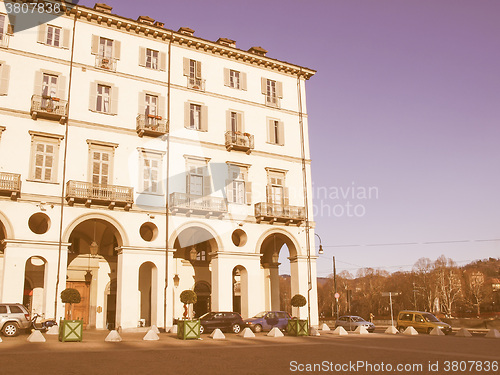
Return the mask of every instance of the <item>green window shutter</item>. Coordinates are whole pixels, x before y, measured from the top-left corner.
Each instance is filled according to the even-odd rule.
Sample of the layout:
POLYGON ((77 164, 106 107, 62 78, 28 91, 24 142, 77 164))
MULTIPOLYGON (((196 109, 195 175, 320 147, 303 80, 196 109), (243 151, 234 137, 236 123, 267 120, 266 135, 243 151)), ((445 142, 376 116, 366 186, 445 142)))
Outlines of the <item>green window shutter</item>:
POLYGON ((47 25, 45 24, 40 24, 38 28, 38 42, 41 43, 45 44, 46 43, 47 25))
POLYGON ((96 82, 91 82, 90 86, 89 103, 89 110, 94 111, 96 111, 97 91, 97 88, 98 86, 96 82))
POLYGON ((139 49, 139 65, 142 66, 146 66, 146 48, 140 46, 139 49))
POLYGON ((164 71, 166 71, 166 60, 167 62, 166 53, 164 52, 159 52, 159 70, 164 71))
POLYGON ((65 29, 62 30, 62 47, 68 49, 69 49, 70 41, 70 30, 65 28, 65 29))
POLYGON ((91 54, 97 55, 99 51, 99 36, 95 35, 92 35, 91 46, 91 54))
POLYGON ((0 68, 0 95, 7 95, 8 93, 9 82, 10 76, 10 66, 1 63, 0 68))
POLYGON ((121 51, 121 42, 119 41, 114 40, 113 43, 113 57, 118 60, 120 59, 121 51))

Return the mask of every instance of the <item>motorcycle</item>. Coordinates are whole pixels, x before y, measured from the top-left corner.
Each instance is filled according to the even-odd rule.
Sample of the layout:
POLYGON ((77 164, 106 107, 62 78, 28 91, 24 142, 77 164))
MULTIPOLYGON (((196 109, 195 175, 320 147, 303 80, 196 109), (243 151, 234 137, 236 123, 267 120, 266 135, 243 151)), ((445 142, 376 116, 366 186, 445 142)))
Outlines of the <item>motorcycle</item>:
POLYGON ((38 330, 42 332, 42 333, 46 332, 49 328, 53 326, 57 326, 57 322, 53 319, 43 319, 39 322, 37 322, 37 319, 41 317, 40 315, 35 313, 32 317, 30 321, 30 325, 27 329, 28 332, 33 332, 34 330, 38 330))

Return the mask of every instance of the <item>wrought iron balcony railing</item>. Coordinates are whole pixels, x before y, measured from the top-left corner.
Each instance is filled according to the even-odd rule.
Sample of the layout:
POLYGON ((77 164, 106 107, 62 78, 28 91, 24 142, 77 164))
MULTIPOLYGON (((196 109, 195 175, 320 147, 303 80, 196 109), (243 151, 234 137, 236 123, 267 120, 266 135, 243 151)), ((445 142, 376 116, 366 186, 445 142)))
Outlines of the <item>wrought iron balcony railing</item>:
POLYGON ((187 87, 193 89, 203 91, 205 91, 205 80, 200 78, 187 77, 187 87))
POLYGON ((255 204, 255 216, 258 222, 264 221, 275 222, 284 222, 287 224, 294 224, 301 225, 305 218, 305 208, 298 206, 283 205, 264 202, 260 202, 255 204))
POLYGON ((156 136, 165 135, 168 131, 168 126, 167 121, 159 116, 155 116, 142 114, 138 114, 136 121, 136 129, 139 136, 142 137, 143 135, 156 136))
POLYGON ((71 180, 67 182, 66 199, 71 206, 76 202, 84 203, 88 207, 93 204, 100 205, 106 205, 111 209, 117 206, 124 207, 126 211, 132 207, 133 201, 133 187, 128 187, 104 184, 97 184, 86 182, 71 180))
POLYGON ((57 120, 62 124, 66 121, 67 117, 68 102, 59 98, 47 96, 37 95, 33 95, 31 101, 31 110, 30 112, 33 119, 35 120, 39 117, 57 120))
POLYGON ((101 56, 97 55, 96 58, 95 66, 98 68, 104 69, 112 71, 116 71, 116 63, 117 59, 112 57, 101 56))
POLYGON ((197 196, 185 193, 175 192, 170 194, 169 201, 171 212, 174 214, 178 212, 184 213, 188 216, 192 214, 202 214, 208 217, 213 216, 218 216, 220 217, 227 212, 227 204, 225 199, 223 198, 207 196, 197 196))
POLYGON ((248 133, 244 133, 229 131, 225 132, 225 143, 227 151, 236 150, 246 151, 248 155, 254 147, 254 136, 248 133))
POLYGON ((0 194, 6 195, 10 195, 12 199, 16 199, 20 196, 21 188, 21 175, 19 174, 3 172, 0 172, 0 194))

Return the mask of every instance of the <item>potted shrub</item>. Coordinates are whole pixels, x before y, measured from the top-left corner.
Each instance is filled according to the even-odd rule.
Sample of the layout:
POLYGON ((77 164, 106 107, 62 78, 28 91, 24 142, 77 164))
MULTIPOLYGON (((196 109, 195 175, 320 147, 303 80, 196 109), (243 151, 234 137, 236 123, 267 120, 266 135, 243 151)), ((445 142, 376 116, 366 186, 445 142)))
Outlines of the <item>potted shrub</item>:
POLYGON ((185 340, 188 339, 196 339, 200 338, 200 323, 199 319, 190 319, 188 309, 189 305, 193 304, 197 302, 197 296, 195 292, 191 290, 184 290, 180 295, 180 300, 184 305, 184 309, 183 318, 177 321, 178 328, 177 333, 178 338, 185 340))
MULTIPOLYGON (((307 336, 309 331, 308 326, 308 320, 302 320, 295 317, 288 321, 287 328, 287 334, 295 336, 307 336)), ((297 294, 292 297, 291 302, 291 306, 298 308, 305 306, 307 302, 306 298, 302 294, 297 294)))
POLYGON ((59 336, 59 341, 65 342, 66 341, 82 341, 83 329, 83 320, 73 320, 73 304, 81 303, 81 296, 78 290, 71 288, 67 288, 61 292, 61 298, 62 302, 66 304, 70 303, 69 315, 69 319, 60 319, 59 336))

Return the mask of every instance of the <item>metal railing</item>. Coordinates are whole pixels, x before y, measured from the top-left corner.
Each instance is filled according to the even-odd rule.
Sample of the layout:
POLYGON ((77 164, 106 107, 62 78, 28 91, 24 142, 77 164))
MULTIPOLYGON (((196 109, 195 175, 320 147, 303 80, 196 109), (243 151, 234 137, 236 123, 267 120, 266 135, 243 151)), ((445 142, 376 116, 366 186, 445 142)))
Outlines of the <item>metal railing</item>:
POLYGON ((205 80, 200 78, 188 77, 187 78, 187 87, 193 89, 199 90, 201 91, 205 91, 205 80))
POLYGON ((225 136, 225 140, 226 148, 239 148, 249 150, 254 148, 254 136, 248 133, 235 132, 231 131, 226 131, 225 136))
POLYGON ((0 172, 0 191, 9 192, 18 192, 18 194, 21 190, 21 175, 19 174, 4 172, 0 172))
POLYGON ((170 194, 170 207, 173 209, 182 209, 195 211, 216 212, 227 212, 227 207, 226 200, 223 198, 207 196, 198 196, 192 195, 185 193, 175 192, 170 194))
POLYGON ((139 114, 136 119, 136 129, 139 135, 141 135, 149 132, 156 134, 166 134, 168 130, 167 121, 158 116, 152 116, 143 114, 139 114))
POLYGON ((105 69, 113 71, 116 71, 116 63, 117 59, 112 57, 101 56, 97 55, 96 58, 95 66, 98 68, 105 69))
POLYGON ((72 198, 76 200, 86 200, 108 202, 112 202, 132 204, 133 202, 133 187, 128 187, 104 184, 97 184, 86 182, 71 180, 67 182, 66 198, 72 198))
POLYGON ((57 117, 67 117, 67 100, 61 100, 60 98, 41 96, 43 95, 33 95, 31 102, 31 113, 41 114, 41 113, 57 117))
POLYGON ((255 203, 255 216, 259 218, 271 218, 287 220, 294 220, 301 221, 305 220, 305 207, 276 204, 274 204, 265 202, 255 203))

